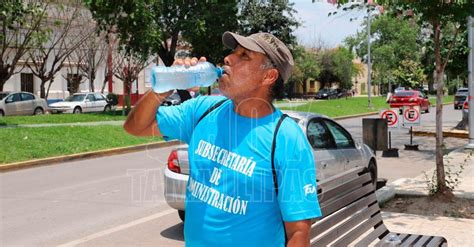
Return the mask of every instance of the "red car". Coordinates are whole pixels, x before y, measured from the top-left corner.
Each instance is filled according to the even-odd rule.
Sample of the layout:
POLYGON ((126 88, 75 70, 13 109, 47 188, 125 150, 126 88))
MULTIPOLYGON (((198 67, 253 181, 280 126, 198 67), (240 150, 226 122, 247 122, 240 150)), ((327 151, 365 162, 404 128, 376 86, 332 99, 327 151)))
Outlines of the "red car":
POLYGON ((423 92, 412 90, 407 90, 405 91, 400 91, 394 94, 389 100, 389 104, 391 108, 400 108, 404 106, 418 106, 420 107, 420 111, 423 111, 427 113, 429 112, 430 103, 427 96, 422 93, 423 92))

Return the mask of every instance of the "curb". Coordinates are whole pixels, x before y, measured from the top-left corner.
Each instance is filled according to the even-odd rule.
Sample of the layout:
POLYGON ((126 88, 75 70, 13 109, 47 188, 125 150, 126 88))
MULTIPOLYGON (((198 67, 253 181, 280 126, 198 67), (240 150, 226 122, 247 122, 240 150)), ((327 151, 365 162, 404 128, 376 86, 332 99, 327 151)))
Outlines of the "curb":
POLYGON ((352 118, 362 117, 366 116, 370 116, 375 115, 380 113, 378 112, 370 112, 366 113, 358 114, 345 116, 335 117, 331 119, 338 120, 342 120, 352 118))
MULTIPOLYGON (((468 133, 467 131, 453 130, 443 130, 443 137, 451 137, 458 138, 467 139, 469 138, 468 133)), ((435 131, 417 130, 413 130, 413 134, 416 136, 423 136, 432 137, 436 137, 436 133, 435 131)))
POLYGON ((69 161, 73 161, 91 158, 95 158, 127 153, 149 149, 153 149, 158 148, 167 147, 180 144, 180 142, 176 140, 172 141, 163 141, 151 143, 132 146, 122 147, 103 150, 87 152, 75 154, 54 157, 48 158, 31 160, 19 162, 4 164, 0 165, 0 173, 3 172, 17 170, 37 166, 41 166, 57 164, 61 162, 69 161))

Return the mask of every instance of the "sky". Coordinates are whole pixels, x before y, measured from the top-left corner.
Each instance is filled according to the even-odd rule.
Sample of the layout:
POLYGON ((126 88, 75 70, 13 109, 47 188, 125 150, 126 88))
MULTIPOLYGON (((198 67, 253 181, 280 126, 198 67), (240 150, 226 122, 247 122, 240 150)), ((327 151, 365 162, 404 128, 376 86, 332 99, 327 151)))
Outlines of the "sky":
POLYGON ((334 47, 342 43, 345 37, 355 34, 360 27, 361 22, 362 23, 365 12, 364 10, 355 10, 350 12, 346 12, 336 8, 336 5, 329 4, 324 1, 312 3, 312 0, 291 0, 289 1, 295 3, 294 8, 298 13, 294 16, 303 23, 301 27, 295 30, 294 34, 295 34, 299 43, 308 47, 318 47, 322 46, 328 48, 334 47), (328 17, 328 13, 338 11, 337 15, 332 15, 328 17), (355 20, 350 21, 351 17, 355 20))

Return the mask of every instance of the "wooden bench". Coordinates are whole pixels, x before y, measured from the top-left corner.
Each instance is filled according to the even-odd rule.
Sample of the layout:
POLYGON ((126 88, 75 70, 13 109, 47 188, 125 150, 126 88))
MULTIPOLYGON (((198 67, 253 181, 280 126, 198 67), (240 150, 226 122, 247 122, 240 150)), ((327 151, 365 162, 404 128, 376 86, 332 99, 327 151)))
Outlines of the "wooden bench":
POLYGON ((323 216, 315 221, 312 225, 311 230, 311 246, 374 246, 385 246, 385 240, 395 233, 401 241, 401 246, 447 246, 447 242, 445 238, 437 236, 430 236, 390 232, 384 224, 369 172, 367 168, 357 168, 320 182, 318 190, 319 200, 323 216))

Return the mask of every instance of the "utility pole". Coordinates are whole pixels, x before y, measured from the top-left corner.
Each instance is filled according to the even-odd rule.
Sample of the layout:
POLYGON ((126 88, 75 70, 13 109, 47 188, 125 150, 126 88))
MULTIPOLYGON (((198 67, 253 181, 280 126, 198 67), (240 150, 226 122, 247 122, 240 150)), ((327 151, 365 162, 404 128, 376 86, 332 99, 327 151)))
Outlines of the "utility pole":
POLYGON ((468 31, 468 44, 469 48, 468 65, 468 90, 469 88, 468 103, 469 107, 468 114, 469 142, 466 146, 467 149, 474 149, 474 74, 473 76, 474 70, 474 19, 471 15, 468 18, 468 23, 467 27, 468 31))
POLYGON ((368 57, 367 62, 368 68, 367 77, 368 101, 368 108, 373 108, 371 101, 371 35, 370 31, 371 21, 371 11, 369 3, 367 6, 368 12, 368 21, 367 25, 368 47, 368 51, 367 55, 368 57))

